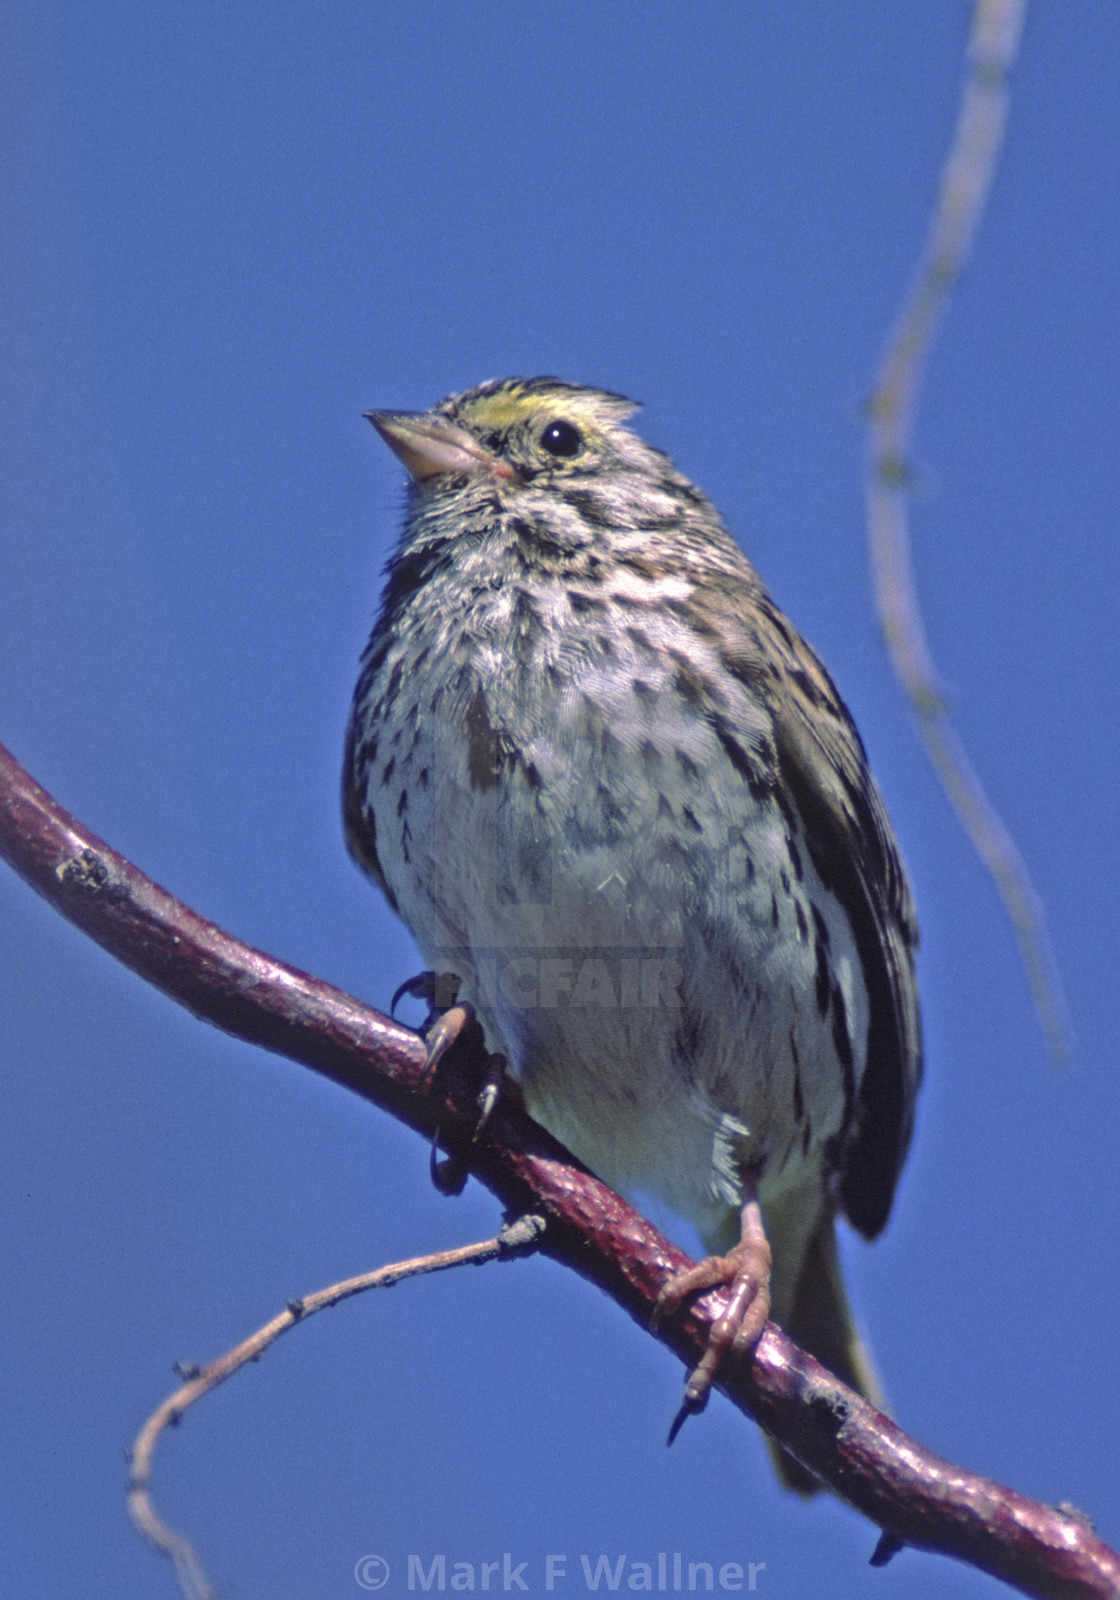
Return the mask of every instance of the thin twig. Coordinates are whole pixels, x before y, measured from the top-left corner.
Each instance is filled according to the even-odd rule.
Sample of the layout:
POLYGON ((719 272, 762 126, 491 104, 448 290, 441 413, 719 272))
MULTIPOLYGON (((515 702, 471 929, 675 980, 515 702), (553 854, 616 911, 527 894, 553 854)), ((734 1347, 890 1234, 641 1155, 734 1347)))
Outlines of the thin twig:
MULTIPOLYGON (((514 1215, 537 1214, 548 1224, 540 1249, 605 1290, 636 1322, 693 1369, 707 1348, 711 1326, 726 1305, 727 1291, 712 1292, 651 1328, 660 1289, 692 1263, 651 1224, 583 1167, 503 1092, 476 1142, 478 1088, 486 1069, 485 1049, 457 1048, 444 1059, 435 1083, 425 1091, 426 1050, 422 1038, 332 987, 242 944, 177 901, 57 805, 0 745, 0 852, 37 892, 131 968, 203 1019, 315 1069, 429 1135, 436 1125, 454 1155, 466 1152, 470 1170, 514 1215)), ((1120 1600, 1120 1559, 1075 1511, 1045 1506, 934 1456, 768 1324, 751 1361, 728 1364, 718 1384, 734 1405, 757 1421, 819 1479, 888 1534, 878 1559, 907 1544, 963 1559, 1038 1600, 1120 1600)))
POLYGON ((369 1290, 388 1287, 410 1277, 441 1271, 466 1264, 480 1265, 494 1259, 507 1259, 535 1247, 544 1228, 541 1218, 524 1216, 504 1226, 494 1238, 396 1263, 350 1278, 288 1303, 287 1308, 223 1356, 185 1375, 185 1381, 151 1414, 138 1433, 130 1455, 129 1511, 137 1527, 155 1548, 172 1561, 185 1600, 214 1600, 214 1594, 191 1542, 167 1525, 155 1511, 150 1488, 154 1450, 165 1427, 177 1425, 188 1408, 247 1364, 255 1360, 284 1333, 316 1313, 369 1290))
POLYGON ((1019 851, 990 802, 950 721, 919 607, 912 562, 907 500, 912 480, 910 457, 917 401, 933 338, 946 308, 947 299, 968 258, 987 201, 1005 129, 1009 104, 1008 77, 1017 53, 1027 0, 977 0, 968 48, 968 69, 959 115, 924 249, 913 281, 884 353, 871 396, 866 491, 870 552, 878 613, 895 672, 905 693, 929 759, 957 817, 995 883, 1013 927, 1051 1055, 1060 1060, 1070 1049, 1064 991, 1048 937, 1044 910, 1019 851))

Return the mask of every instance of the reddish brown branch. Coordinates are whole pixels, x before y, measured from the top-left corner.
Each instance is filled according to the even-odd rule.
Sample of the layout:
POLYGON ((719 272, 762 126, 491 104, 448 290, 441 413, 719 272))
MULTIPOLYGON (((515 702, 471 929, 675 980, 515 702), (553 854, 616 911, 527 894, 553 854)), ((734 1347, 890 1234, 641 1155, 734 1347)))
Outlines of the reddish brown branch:
MULTIPOLYGON (((425 1132, 438 1120, 451 1144, 465 1145, 474 1127, 480 1054, 449 1057, 433 1094, 419 1090, 426 1052, 419 1036, 330 986, 252 949, 207 922, 162 890, 59 807, 0 745, 0 852, 37 892, 122 962, 206 1021, 313 1068, 425 1132)), ((885 1531, 884 1551, 906 1544, 959 1557, 1032 1596, 1069 1600, 1120 1596, 1120 1560, 1078 1515, 1039 1504, 935 1457, 824 1370, 771 1324, 760 1342, 752 1367, 729 1370, 720 1385, 736 1405, 759 1422, 837 1493, 885 1531)), ((659 1288, 688 1262, 652 1225, 580 1166, 508 1097, 502 1098, 470 1157, 471 1170, 513 1213, 536 1211, 548 1221, 542 1249, 606 1290, 648 1332, 659 1288)), ((701 1356, 722 1297, 714 1293, 660 1326, 655 1335, 691 1367, 701 1356)))

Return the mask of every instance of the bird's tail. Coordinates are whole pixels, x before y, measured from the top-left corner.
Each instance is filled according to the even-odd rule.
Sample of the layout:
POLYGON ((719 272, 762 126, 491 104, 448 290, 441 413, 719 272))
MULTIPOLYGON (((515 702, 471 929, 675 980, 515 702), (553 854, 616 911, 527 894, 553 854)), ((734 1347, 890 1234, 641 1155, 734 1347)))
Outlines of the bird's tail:
MULTIPOLYGON (((786 1333, 830 1371, 880 1409, 886 1409, 883 1393, 869 1352, 856 1328, 843 1279, 833 1219, 827 1214, 820 1218, 801 1257, 799 1274, 791 1290, 781 1296, 789 1306, 775 1305, 774 1316, 786 1333)), ((792 1456, 769 1439, 768 1444, 778 1476, 786 1487, 807 1496, 818 1492, 822 1485, 792 1456)))

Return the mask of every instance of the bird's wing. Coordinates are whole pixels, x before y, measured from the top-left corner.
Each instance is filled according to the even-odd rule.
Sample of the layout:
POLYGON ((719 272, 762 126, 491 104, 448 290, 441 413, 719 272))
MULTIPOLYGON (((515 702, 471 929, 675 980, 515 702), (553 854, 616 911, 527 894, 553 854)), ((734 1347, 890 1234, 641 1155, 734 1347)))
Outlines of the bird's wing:
POLYGON ((856 728, 824 665, 759 585, 752 583, 748 606, 725 590, 715 603, 720 637, 734 641, 723 664, 746 682, 770 709, 777 750, 780 782, 796 806, 817 874, 845 908, 857 942, 870 1006, 867 1063, 840 1158, 839 1193, 844 1212, 859 1231, 872 1238, 884 1227, 912 1133, 915 1103, 922 1072, 921 1034, 914 959, 919 936, 912 899, 895 837, 856 728))

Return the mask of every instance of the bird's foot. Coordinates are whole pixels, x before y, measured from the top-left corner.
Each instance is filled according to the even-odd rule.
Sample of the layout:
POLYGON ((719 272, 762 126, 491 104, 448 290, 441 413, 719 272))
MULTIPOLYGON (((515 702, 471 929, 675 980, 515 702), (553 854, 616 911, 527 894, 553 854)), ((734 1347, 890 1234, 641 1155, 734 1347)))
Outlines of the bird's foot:
MULTIPOLYGON (((425 1093, 430 1090, 439 1064, 456 1042, 477 1023, 474 1007, 457 1001, 460 978, 455 974, 426 971, 400 985, 393 998, 391 1011, 404 993, 426 1001, 431 1009, 424 1035, 427 1055, 420 1086, 425 1093)), ((438 1153, 440 1130, 437 1124, 431 1147, 430 1168, 433 1184, 443 1194, 456 1195, 462 1192, 466 1182, 470 1155, 488 1121, 502 1089, 507 1062, 502 1054, 492 1053, 487 1056, 486 1072, 477 1099, 479 1115, 467 1149, 440 1160, 438 1153)))
POLYGON ((687 1381, 684 1400, 670 1431, 669 1442, 673 1441, 687 1417, 703 1409, 720 1370, 728 1356, 736 1359, 753 1351, 769 1318, 771 1254, 757 1200, 752 1200, 743 1206, 741 1240, 725 1255, 708 1257, 671 1279, 660 1291, 654 1315, 655 1324, 664 1315, 672 1315, 688 1296, 727 1284, 732 1290, 726 1306, 711 1327, 706 1351, 687 1381))
POLYGON ((454 1196, 462 1192, 468 1175, 470 1158, 487 1123, 503 1087, 507 1065, 506 1057, 499 1053, 489 1053, 487 1057, 485 1078, 477 1096, 478 1117, 466 1149, 453 1152, 443 1159, 439 1158, 438 1149, 440 1130, 437 1124, 433 1137, 430 1156, 430 1172, 433 1184, 443 1195, 454 1196))

